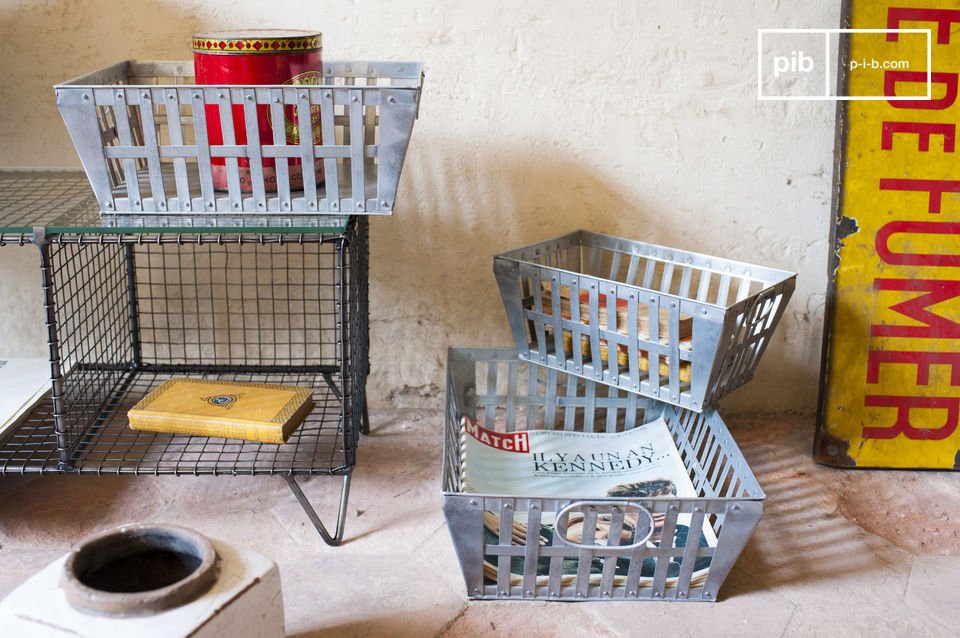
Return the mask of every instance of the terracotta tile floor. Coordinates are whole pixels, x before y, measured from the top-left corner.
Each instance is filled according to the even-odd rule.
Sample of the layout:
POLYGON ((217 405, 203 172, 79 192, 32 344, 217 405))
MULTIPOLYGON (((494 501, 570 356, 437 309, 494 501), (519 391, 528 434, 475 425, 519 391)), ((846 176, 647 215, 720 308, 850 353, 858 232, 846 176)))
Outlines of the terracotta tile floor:
MULTIPOLYGON (((525 636, 830 636, 956 636, 960 618, 955 592, 960 588, 960 473, 843 471, 816 466, 810 459, 813 418, 789 415, 735 415, 725 419, 768 496, 764 517, 724 586, 717 604, 469 602, 441 511, 439 455, 442 422, 436 411, 373 411, 373 434, 361 441, 343 547, 331 548, 322 543, 283 480, 277 477, 137 477, 5 476, 0 479, 0 597, 90 533, 126 522, 170 522, 192 527, 208 535, 267 554, 280 565, 288 631, 291 636, 472 636, 489 634, 525 636)), ((340 481, 317 476, 303 487, 321 515, 335 511, 340 481)))

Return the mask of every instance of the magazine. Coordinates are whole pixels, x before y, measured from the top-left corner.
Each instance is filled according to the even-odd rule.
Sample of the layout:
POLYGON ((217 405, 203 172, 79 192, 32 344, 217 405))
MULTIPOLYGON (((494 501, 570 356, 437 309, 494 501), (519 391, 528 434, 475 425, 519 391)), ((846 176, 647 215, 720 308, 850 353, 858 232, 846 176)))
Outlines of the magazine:
MULTIPOLYGON (((555 430, 531 430, 508 432, 490 430, 465 416, 461 418, 461 470, 464 492, 548 498, 589 499, 612 497, 635 499, 698 496, 666 424, 662 418, 623 432, 601 433, 555 430)), ((637 513, 625 515, 617 546, 633 543, 634 531, 647 532, 650 521, 639 522, 637 513)), ((687 547, 691 514, 679 514, 671 541, 673 548, 687 547)), ((489 511, 484 514, 485 544, 498 544, 500 521, 498 513, 489 511)), ((568 516, 566 538, 577 544, 583 540, 583 515, 575 511, 568 516)), ((541 520, 537 543, 543 546, 555 545, 555 521, 544 513, 541 520)), ((657 548, 663 541, 664 513, 651 513, 653 528, 646 542, 648 548, 657 548)), ((599 547, 609 545, 610 517, 601 514, 597 518, 594 541, 599 547)), ((512 527, 512 544, 527 544, 526 514, 517 512, 512 527)), ((702 584, 708 572, 710 557, 697 557, 690 585, 702 584)), ((630 565, 630 557, 611 557, 616 560, 614 584, 625 584, 630 565)), ((649 585, 654 577, 656 558, 644 557, 640 572, 640 585, 649 585)), ((577 558, 564 559, 561 584, 572 584, 578 571, 577 558)), ((697 542, 702 547, 716 547, 717 538, 710 524, 705 520, 697 542)), ((522 556, 511 559, 511 583, 521 583, 524 565, 522 556)), ((667 583, 675 582, 682 568, 682 557, 671 557, 667 573, 667 583)), ((599 583, 605 557, 593 557, 591 567, 591 581, 599 583)), ((485 577, 496 580, 496 557, 486 556, 484 564, 485 577)), ((550 558, 541 558, 538 564, 538 580, 546 583, 550 565, 550 558)))
POLYGON ((0 440, 10 433, 26 414, 52 387, 50 362, 45 358, 14 358, 0 357, 0 440))

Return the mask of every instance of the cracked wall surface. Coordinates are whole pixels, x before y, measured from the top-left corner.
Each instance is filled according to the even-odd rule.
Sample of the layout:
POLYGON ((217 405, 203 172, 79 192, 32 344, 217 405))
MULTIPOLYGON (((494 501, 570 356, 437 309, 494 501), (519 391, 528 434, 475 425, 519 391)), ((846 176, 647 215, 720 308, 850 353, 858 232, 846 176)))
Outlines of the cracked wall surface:
MULTIPOLYGON (((0 0, 0 51, 3 61, 0 166, 79 167, 55 106, 52 84, 122 59, 190 59, 190 33, 249 27, 312 27, 323 31, 326 59, 412 59, 426 62, 425 92, 400 186, 396 214, 371 223, 371 374, 368 393, 372 405, 440 405, 444 361, 447 345, 510 345, 510 335, 492 272, 492 254, 583 228, 799 272, 797 291, 752 382, 723 401, 728 409, 815 411, 829 234, 834 108, 831 102, 759 102, 756 97, 757 28, 837 27, 840 5, 822 0, 796 5, 766 2, 733 3, 531 2, 444 3, 371 1, 335 3, 277 0, 268 9, 255 1, 0 0)), ((0 354, 41 356, 44 350, 35 250, 0 250, 0 294, 25 304, 0 318, 0 354)))

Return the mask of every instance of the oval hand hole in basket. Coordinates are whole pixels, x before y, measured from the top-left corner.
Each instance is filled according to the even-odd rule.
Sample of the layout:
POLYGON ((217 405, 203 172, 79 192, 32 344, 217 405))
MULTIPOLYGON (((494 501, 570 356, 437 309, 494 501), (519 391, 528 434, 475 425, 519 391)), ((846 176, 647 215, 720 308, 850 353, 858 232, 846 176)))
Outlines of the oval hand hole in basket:
POLYGON ((601 546, 632 550, 645 544, 654 534, 654 516, 640 504, 604 501, 578 501, 569 504, 558 512, 556 522, 556 538, 566 545, 583 549, 590 549, 601 546))

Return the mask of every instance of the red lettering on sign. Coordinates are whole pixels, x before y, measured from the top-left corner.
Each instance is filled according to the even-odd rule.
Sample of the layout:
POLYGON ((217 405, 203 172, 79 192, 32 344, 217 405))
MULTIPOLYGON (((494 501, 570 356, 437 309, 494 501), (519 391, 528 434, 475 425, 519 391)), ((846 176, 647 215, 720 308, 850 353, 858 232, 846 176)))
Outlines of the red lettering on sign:
POLYGON ((881 178, 878 186, 882 190, 893 190, 926 192, 930 193, 928 204, 928 213, 938 215, 941 211, 942 197, 944 193, 960 193, 960 181, 952 180, 897 179, 893 178, 881 178))
POLYGON ((923 291, 927 293, 889 307, 890 309, 925 325, 921 326, 903 326, 875 324, 871 326, 871 335, 876 336, 886 336, 920 338, 960 338, 960 324, 929 311, 928 307, 955 297, 960 296, 960 281, 952 281, 917 279, 898 279, 876 278, 873 286, 877 290, 912 291, 923 291))
MULTIPOLYGON (((958 85, 958 75, 954 73, 933 72, 930 76, 932 85, 941 84, 945 86, 945 95, 941 98, 936 99, 892 100, 887 102, 891 107, 901 109, 911 109, 942 110, 950 107, 956 101, 958 85)), ((889 71, 884 71, 884 97, 899 97, 896 92, 896 84, 918 83, 927 84, 928 75, 926 71, 889 71)))
POLYGON ((889 246, 890 237, 896 234, 923 234, 960 235, 960 223, 948 222, 902 221, 892 221, 881 227, 876 236, 875 244, 878 255, 884 262, 894 265, 953 266, 960 266, 960 254, 935 253, 931 254, 898 252, 893 252, 889 246))
MULTIPOLYGON (((933 22, 937 24, 937 45, 950 44, 950 24, 956 22, 960 22, 960 10, 948 9, 936 9, 897 7, 888 8, 887 29, 898 29, 901 22, 906 21, 933 22)), ((887 41, 897 41, 899 34, 888 32, 886 36, 887 41)))
POLYGON ((952 435, 957 428, 960 417, 960 398, 956 397, 896 396, 866 395, 864 405, 870 407, 892 407, 897 409, 897 418, 894 425, 886 427, 863 427, 863 439, 892 439, 902 434, 907 438, 913 440, 942 440, 952 435), (943 425, 936 428, 923 428, 914 426, 910 419, 911 411, 916 409, 937 409, 946 410, 947 414, 943 425))
POLYGON ((951 373, 951 385, 960 387, 960 353, 955 352, 903 351, 878 350, 870 349, 867 366, 867 383, 874 384, 879 383, 879 369, 882 364, 903 364, 916 365, 917 369, 916 385, 928 385, 931 365, 946 365, 950 367, 951 373))
MULTIPOLYGON (((948 221, 915 221, 902 219, 924 215, 920 197, 927 194, 927 215, 960 214, 960 179, 915 179, 919 176, 958 178, 950 169, 923 172, 930 158, 932 140, 937 146, 933 152, 956 154, 958 121, 952 114, 957 105, 960 76, 954 58, 937 49, 930 53, 939 70, 884 70, 883 88, 889 109, 916 110, 917 119, 949 121, 943 122, 904 122, 893 110, 881 117, 879 150, 897 152, 900 159, 889 170, 890 178, 878 178, 880 201, 870 215, 884 220, 873 241, 879 260, 873 286, 881 305, 871 320, 870 337, 942 340, 960 338, 960 275, 927 274, 947 279, 909 279, 923 273, 914 267, 960 268, 960 220, 956 216, 948 221), (900 210, 895 203, 883 201, 885 191, 909 193, 895 197, 906 204, 900 210), (921 98, 929 87, 931 99, 921 98), (885 277, 895 271, 899 278, 885 277), (902 316, 898 318, 885 309, 902 316)), ((874 410, 861 424, 863 440, 887 440, 899 438, 920 441, 942 441, 954 436, 960 424, 960 397, 940 396, 960 387, 960 342, 928 341, 923 344, 895 342, 869 345, 866 367, 867 393, 863 398, 865 408, 891 408, 894 413, 874 410), (884 393, 894 383, 893 394, 884 393)), ((886 28, 935 28, 937 45, 950 45, 951 37, 959 34, 960 10, 910 7, 888 7, 886 28)), ((908 41, 908 37, 890 31, 885 35, 888 42, 908 41)), ((954 160, 935 158, 934 163, 954 160)), ((916 37, 927 39, 927 35, 919 32, 916 37)))
POLYGON ((943 139, 943 149, 945 153, 955 152, 955 124, 951 123, 894 122, 884 121, 882 125, 881 144, 882 150, 891 150, 893 145, 893 134, 898 133, 912 133, 918 135, 918 151, 923 152, 929 152, 930 140, 932 135, 941 135, 943 139))

